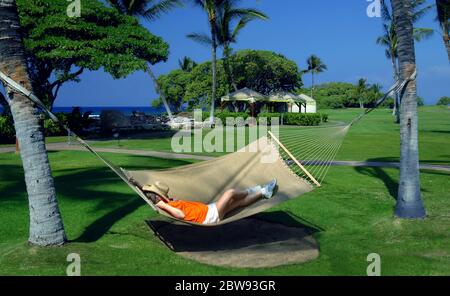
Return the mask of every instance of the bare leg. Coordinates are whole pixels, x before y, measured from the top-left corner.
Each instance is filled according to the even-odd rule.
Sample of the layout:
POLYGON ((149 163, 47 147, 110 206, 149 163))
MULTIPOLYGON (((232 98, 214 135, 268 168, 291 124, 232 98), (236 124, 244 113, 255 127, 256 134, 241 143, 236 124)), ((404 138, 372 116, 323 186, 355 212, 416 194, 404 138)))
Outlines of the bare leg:
POLYGON ((244 207, 250 205, 254 203, 262 197, 262 195, 260 192, 250 195, 245 191, 239 191, 231 189, 225 192, 219 199, 216 204, 218 211, 220 220, 222 220, 226 214, 235 209, 240 207, 244 207))

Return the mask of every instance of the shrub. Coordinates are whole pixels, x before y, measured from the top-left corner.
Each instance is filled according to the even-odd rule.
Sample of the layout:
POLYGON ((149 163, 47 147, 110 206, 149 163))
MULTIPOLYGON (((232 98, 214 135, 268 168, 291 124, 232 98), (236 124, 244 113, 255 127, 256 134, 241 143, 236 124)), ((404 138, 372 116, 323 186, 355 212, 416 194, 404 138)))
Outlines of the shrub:
MULTIPOLYGON (((50 119, 45 119, 43 123, 44 128, 46 137, 47 136, 57 136, 66 135, 66 130, 64 129, 58 124, 54 122, 50 119)), ((64 113, 57 113, 55 114, 60 121, 62 123, 67 125, 68 121, 67 115, 64 113)))
POLYGON ((318 126, 321 122, 321 114, 318 113, 314 114, 293 113, 292 113, 286 113, 284 117, 284 124, 288 125, 309 126, 318 126))
POLYGON ((437 103, 437 105, 441 105, 445 106, 450 105, 450 97, 445 96, 441 98, 440 99, 437 103))
POLYGON ((260 122, 260 118, 267 118, 267 123, 269 126, 272 122, 272 118, 279 118, 279 120, 278 124, 280 124, 280 121, 282 117, 283 117, 284 119, 284 115, 282 116, 282 114, 280 113, 275 113, 263 112, 258 115, 258 123, 260 122))
POLYGON ((15 130, 12 118, 11 116, 0 116, 0 142, 3 143, 11 143, 14 141, 15 135, 15 130))

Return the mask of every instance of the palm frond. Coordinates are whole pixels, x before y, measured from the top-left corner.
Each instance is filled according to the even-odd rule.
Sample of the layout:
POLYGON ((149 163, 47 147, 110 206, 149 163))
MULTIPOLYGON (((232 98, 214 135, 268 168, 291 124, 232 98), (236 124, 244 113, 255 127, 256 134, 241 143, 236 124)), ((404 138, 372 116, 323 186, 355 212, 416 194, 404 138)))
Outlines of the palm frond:
POLYGON ((143 11, 142 16, 146 19, 151 21, 161 17, 162 15, 167 13, 174 9, 174 8, 181 7, 183 6, 183 2, 180 0, 160 0, 159 2, 147 8, 143 11))
MULTIPOLYGON (((413 5, 413 12, 412 19, 413 23, 416 23, 418 21, 432 9, 433 9, 435 5, 431 4, 432 5, 428 5, 422 8, 420 8, 420 5, 424 4, 422 3, 415 7, 413 5)), ((421 1, 423 0, 419 0, 421 1)))
POLYGON ((381 2, 381 6, 382 18, 384 22, 392 22, 392 14, 390 12, 388 7, 386 3, 387 0, 382 0, 381 2))
POLYGON ((212 45, 213 42, 211 37, 205 34, 199 33, 193 33, 186 35, 186 37, 200 44, 209 46, 212 45))
POLYGON ((413 36, 416 41, 419 42, 422 40, 429 38, 433 35, 434 31, 433 29, 427 28, 414 28, 413 36))

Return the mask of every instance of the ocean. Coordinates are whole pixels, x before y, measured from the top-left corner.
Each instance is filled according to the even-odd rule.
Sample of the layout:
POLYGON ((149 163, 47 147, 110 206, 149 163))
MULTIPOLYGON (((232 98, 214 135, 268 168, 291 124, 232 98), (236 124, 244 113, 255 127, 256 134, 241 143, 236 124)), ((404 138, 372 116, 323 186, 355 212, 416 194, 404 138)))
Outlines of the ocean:
MULTIPOLYGON (((107 110, 120 111, 129 117, 135 111, 142 112, 148 115, 157 115, 162 114, 166 112, 164 107, 158 107, 138 106, 126 107, 114 106, 96 107, 80 107, 81 113, 92 111, 92 115, 100 115, 102 111, 107 110)), ((53 113, 71 113, 73 108, 74 107, 53 107, 53 113)), ((0 105, 0 115, 3 110, 0 105)))

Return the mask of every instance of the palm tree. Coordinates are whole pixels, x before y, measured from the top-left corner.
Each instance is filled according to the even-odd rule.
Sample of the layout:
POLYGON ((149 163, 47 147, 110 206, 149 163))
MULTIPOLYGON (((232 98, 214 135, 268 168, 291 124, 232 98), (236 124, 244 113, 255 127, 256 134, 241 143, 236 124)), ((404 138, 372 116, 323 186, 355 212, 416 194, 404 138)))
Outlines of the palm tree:
MULTIPOLYGON (((128 15, 137 17, 141 17, 149 21, 155 20, 160 17, 174 8, 182 5, 181 0, 109 0, 107 1, 121 13, 128 15)), ((157 92, 161 97, 163 103, 170 119, 174 119, 167 101, 166 96, 164 92, 160 86, 154 73, 151 68, 151 63, 148 63, 147 67, 147 71, 149 75, 155 86, 157 92)))
POLYGON ((210 37, 204 36, 197 34, 191 34, 186 37, 205 43, 209 43, 211 45, 212 61, 212 84, 211 105, 210 120, 210 124, 213 124, 214 120, 214 113, 216 96, 217 82, 217 49, 218 45, 217 36, 217 28, 216 23, 217 21, 218 11, 220 7, 227 0, 193 0, 194 4, 200 7, 204 10, 207 15, 210 32, 210 37))
POLYGON ((368 89, 368 87, 367 80, 362 78, 358 80, 358 81, 356 89, 356 94, 358 98, 359 102, 360 108, 364 108, 364 97, 366 96, 368 89))
MULTIPOLYGON (((414 80, 409 82, 404 92, 401 101, 400 128, 400 178, 399 182, 397 202, 395 210, 395 216, 402 218, 424 218, 426 214, 421 197, 418 146, 418 125, 417 102, 416 81, 414 80)), ((397 50, 399 63, 399 74, 402 79, 406 79, 411 76, 416 69, 414 41, 413 21, 411 0, 392 0, 393 14, 398 42, 398 46, 397 50)))
MULTIPOLYGON (((26 187, 28 195, 30 218, 29 243, 42 246, 61 245, 66 241, 66 236, 56 197, 56 193, 44 141, 43 129, 40 123, 38 111, 28 98, 21 94, 12 92, 6 87, 8 95, 7 100, 13 117, 17 136, 21 147, 21 157, 24 170, 26 187)), ((21 83, 23 87, 32 90, 25 57, 25 50, 21 38, 19 20, 15 0, 1 0, 0 5, 0 14, 2 18, 0 25, 1 36, 0 41, 0 70, 16 81, 21 83)))
POLYGON ((217 30, 218 43, 223 49, 223 53, 224 69, 227 76, 228 84, 231 85, 237 91, 237 86, 234 80, 233 71, 230 61, 230 55, 232 54, 232 50, 230 46, 231 43, 236 43, 238 35, 241 31, 250 22, 258 19, 263 20, 267 20, 268 16, 258 10, 249 8, 240 8, 236 6, 242 1, 239 0, 226 0, 221 6, 218 11, 217 30), (231 26, 234 21, 238 21, 233 29, 231 26))
POLYGON ((449 34, 450 26, 450 0, 436 0, 436 3, 438 15, 438 20, 440 24, 443 36, 443 39, 445 47, 446 47, 449 61, 450 61, 450 36, 449 38, 450 32, 449 34))
POLYGON ((315 55, 311 55, 307 60, 308 67, 307 70, 303 71, 305 73, 311 73, 312 75, 312 79, 311 96, 313 99, 313 93, 315 84, 314 75, 317 74, 321 73, 327 70, 327 66, 323 63, 322 62, 320 58, 315 55))
MULTIPOLYGON (((389 9, 386 3, 387 0, 381 1, 382 7, 382 15, 384 35, 377 38, 376 43, 385 47, 385 55, 391 62, 394 81, 398 81, 398 72, 397 37, 391 11, 389 9)), ((417 22, 422 17, 432 8, 432 4, 422 7, 425 3, 425 0, 415 0, 411 3, 413 12, 413 23, 417 22)), ((433 34, 433 30, 429 28, 414 28, 414 38, 418 42, 429 37, 433 34)), ((394 94, 394 108, 393 113, 396 117, 396 123, 399 123, 400 119, 400 112, 399 107, 400 103, 398 94, 394 94)))
POLYGON ((190 58, 186 56, 184 58, 179 60, 179 65, 180 69, 186 72, 191 72, 196 65, 197 67, 197 63, 190 58))

